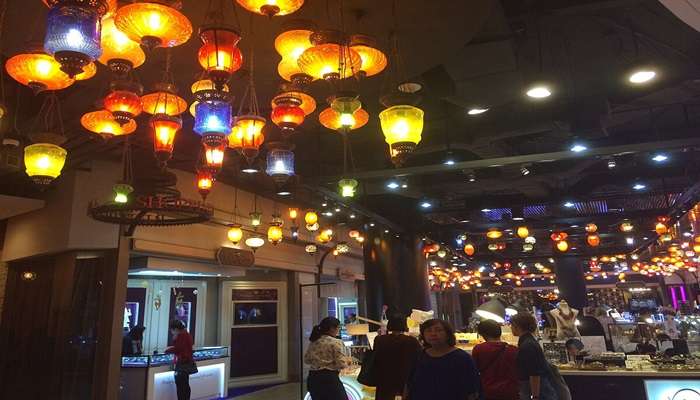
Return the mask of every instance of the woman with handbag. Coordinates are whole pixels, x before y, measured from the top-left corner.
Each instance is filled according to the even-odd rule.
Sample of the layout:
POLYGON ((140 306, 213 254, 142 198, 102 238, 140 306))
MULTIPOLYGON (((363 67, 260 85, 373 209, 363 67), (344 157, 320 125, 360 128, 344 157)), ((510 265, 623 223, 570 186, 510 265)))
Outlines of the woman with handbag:
POLYGON ((166 348, 165 353, 174 353, 174 366, 175 382, 177 390, 177 400, 190 400, 191 390, 189 383, 189 375, 198 373, 197 368, 193 358, 193 341, 192 337, 187 331, 183 322, 178 320, 172 320, 169 325, 173 339, 173 346, 166 348))
POLYGON ((340 329, 340 321, 332 317, 327 317, 314 327, 309 339, 311 342, 304 357, 305 363, 309 365, 310 369, 307 382, 307 386, 312 400, 347 400, 347 395, 339 376, 340 371, 348 365, 348 358, 345 354, 345 346, 341 340, 337 339, 340 329))
POLYGON ((376 337, 374 344, 374 364, 372 368, 376 385, 376 400, 394 400, 396 396, 403 396, 404 389, 415 362, 422 349, 421 345, 416 338, 405 334, 408 330, 405 316, 393 316, 389 318, 387 328, 388 334, 376 337))

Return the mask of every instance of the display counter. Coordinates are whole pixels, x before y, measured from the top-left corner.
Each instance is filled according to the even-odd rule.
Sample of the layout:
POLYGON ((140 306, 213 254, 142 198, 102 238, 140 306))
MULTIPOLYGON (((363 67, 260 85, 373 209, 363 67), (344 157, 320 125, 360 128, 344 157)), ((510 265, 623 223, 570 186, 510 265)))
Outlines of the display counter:
MULTIPOLYGON (((177 398, 174 380, 174 373, 171 369, 174 359, 172 354, 154 354, 156 355, 122 357, 120 383, 120 399, 128 400, 173 400, 177 398)), ((223 399, 227 397, 227 379, 229 372, 229 352, 227 347, 209 347, 194 350, 193 355, 199 372, 190 376, 190 384, 192 391, 191 400, 197 400, 223 399)))
POLYGON ((625 399, 646 400, 700 399, 697 394, 700 389, 700 371, 683 371, 679 372, 667 371, 638 371, 616 370, 599 371, 583 370, 569 370, 561 369, 561 374, 567 383, 575 399, 620 400, 625 399), (682 397, 674 396, 675 393, 685 393, 686 390, 695 391, 696 397, 682 397))

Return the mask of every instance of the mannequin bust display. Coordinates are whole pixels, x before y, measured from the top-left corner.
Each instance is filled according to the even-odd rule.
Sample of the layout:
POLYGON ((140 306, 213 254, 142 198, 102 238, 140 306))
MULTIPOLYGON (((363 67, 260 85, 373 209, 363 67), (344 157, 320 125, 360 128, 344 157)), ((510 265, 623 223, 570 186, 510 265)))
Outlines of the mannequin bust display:
POLYGON ((571 308, 566 300, 562 300, 556 309, 550 311, 550 314, 556 323, 557 331, 557 339, 561 340, 581 336, 575 324, 577 316, 579 312, 577 309, 571 308))

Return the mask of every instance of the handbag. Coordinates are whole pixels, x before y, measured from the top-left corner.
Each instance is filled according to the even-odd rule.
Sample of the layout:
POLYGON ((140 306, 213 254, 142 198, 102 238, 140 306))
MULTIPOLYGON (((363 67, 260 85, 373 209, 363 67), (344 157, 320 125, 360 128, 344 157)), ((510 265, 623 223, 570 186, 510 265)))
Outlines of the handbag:
POLYGON ((377 380, 375 364, 376 354, 374 350, 367 350, 364 354, 361 365, 361 368, 357 380, 360 383, 365 386, 372 387, 377 387, 377 380))
POLYGON ((551 363, 547 363, 549 368, 550 372, 551 381, 557 394, 559 400, 572 400, 572 398, 570 390, 564 379, 560 373, 559 368, 551 363))
POLYGON ((174 371, 176 372, 185 373, 189 375, 195 374, 198 373, 198 369, 196 363, 193 361, 178 362, 174 365, 174 371))

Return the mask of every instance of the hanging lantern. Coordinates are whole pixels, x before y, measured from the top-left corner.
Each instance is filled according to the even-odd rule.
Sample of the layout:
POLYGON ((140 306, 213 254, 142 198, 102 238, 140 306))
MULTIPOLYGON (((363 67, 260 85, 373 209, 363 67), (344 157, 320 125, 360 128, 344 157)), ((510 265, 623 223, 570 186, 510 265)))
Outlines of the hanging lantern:
POLYGON ((157 47, 175 47, 188 41, 192 33, 193 29, 191 24, 187 17, 174 8, 154 1, 140 1, 118 8, 115 18, 115 26, 132 40, 141 44, 147 49, 153 49, 157 47))
POLYGON ((225 154, 226 147, 225 143, 222 143, 217 146, 213 146, 203 143, 203 146, 205 158, 205 167, 213 173, 215 174, 222 169, 225 154))
POLYGON ((101 1, 57 4, 50 9, 47 17, 46 34, 44 40, 44 48, 47 53, 53 56, 61 65, 61 69, 71 78, 82 72, 84 67, 98 58, 102 52, 100 44, 101 30, 100 18, 106 11, 106 4, 101 1))
POLYGON ((550 236, 551 240, 555 242, 557 242, 565 240, 568 238, 568 234, 564 232, 553 232, 550 236))
POLYGON ((309 255, 313 255, 316 254, 318 249, 316 245, 312 244, 308 244, 310 245, 305 246, 305 250, 309 255))
POLYGON ((536 238, 532 236, 527 236, 524 241, 528 244, 533 244, 533 246, 536 242, 536 238))
POLYGON ((534 250, 534 245, 529 243, 524 243, 522 248, 524 252, 532 252, 530 251, 534 250))
POLYGON ((659 217, 657 223, 655 227, 655 230, 658 235, 663 235, 667 233, 668 233, 668 225, 667 227, 668 218, 666 217, 659 217))
POLYGON ((276 245, 280 243, 283 239, 283 232, 282 228, 278 225, 273 224, 269 226, 268 231, 268 241, 274 245, 276 245))
POLYGON ((351 230, 348 232, 348 236, 353 239, 355 239, 360 236, 360 232, 357 230, 351 230))
POLYGON ((63 148, 55 144, 47 143, 37 143, 25 147, 24 152, 24 161, 27 175, 37 184, 46 185, 48 184, 60 175, 65 163, 67 155, 67 151, 63 148))
POLYGON ((129 203, 129 198, 130 194, 134 191, 134 188, 130 185, 126 183, 118 183, 114 185, 113 190, 115 192, 114 203, 125 204, 129 203))
POLYGON ((303 72, 315 79, 336 80, 350 76, 360 71, 362 61, 358 53, 345 45, 347 38, 342 32, 330 30, 315 31, 309 38, 313 46, 305 50, 298 59, 298 65, 303 72), (341 63, 341 54, 345 56, 341 63))
POLYGON ((265 244, 265 240, 261 237, 256 235, 248 238, 245 241, 246 246, 250 247, 254 253, 255 252, 265 244))
POLYGON ((310 82, 313 78, 303 72, 298 63, 298 59, 305 51, 313 46, 309 38, 313 33, 313 25, 303 20, 298 29, 291 29, 283 32, 276 37, 274 44, 276 51, 281 55, 282 59, 278 65, 278 72, 281 77, 286 80, 292 82, 306 83, 310 82))
POLYGON ((596 224, 592 223, 588 223, 585 228, 585 231, 588 233, 593 233, 597 232, 598 228, 596 224))
POLYGON ((112 83, 112 91, 104 100, 104 105, 105 109, 111 112, 118 123, 122 125, 126 124, 142 113, 142 105, 140 96, 142 91, 142 87, 134 83, 121 81, 112 83))
POLYGON ((232 110, 230 104, 226 102, 218 100, 202 101, 197 104, 195 114, 194 131, 203 137, 203 141, 216 145, 225 141, 226 136, 231 133, 232 110))
POLYGON ((97 72, 97 68, 94 62, 91 62, 84 67, 82 72, 76 75, 74 78, 77 81, 82 81, 90 79, 95 76, 97 72))
POLYGON ((234 244, 234 245, 238 245, 241 240, 242 240, 243 236, 243 231, 240 225, 238 224, 233 224, 229 229, 227 233, 228 240, 234 244))
POLYGON ((424 112, 419 108, 408 105, 397 105, 386 109, 379 114, 382 130, 384 134, 386 143, 389 145, 389 150, 392 161, 397 166, 403 164, 409 155, 413 152, 420 141, 423 128, 423 122, 424 112))
POLYGON ((343 116, 329 107, 322 111, 319 115, 319 122, 325 127, 332 130, 339 131, 344 127, 350 130, 354 130, 366 125, 369 120, 369 115, 366 110, 360 108, 352 114, 343 116))
POLYGON ((266 173, 278 184, 283 184, 295 173, 294 168, 294 154, 291 150, 283 148, 275 148, 268 151, 267 158, 267 168, 266 173))
POLYGON ((144 112, 152 115, 159 114, 164 114, 170 116, 178 116, 187 110, 187 102, 182 98, 177 95, 177 89, 175 85, 170 83, 161 82, 155 85, 154 91, 141 97, 142 106, 144 112))
POLYGON ((488 245, 488 249, 491 251, 498 251, 499 249, 499 245, 495 243, 491 243, 488 245))
POLYGON ((592 247, 596 247, 600 245, 600 237, 598 234, 594 233, 587 235, 587 243, 592 247))
POLYGON ((350 179, 341 179, 338 184, 340 193, 342 197, 347 198, 351 198, 355 196, 356 189, 358 185, 358 181, 354 179, 348 178, 350 179))
POLYGON ((5 65, 6 70, 11 77, 21 84, 30 87, 36 93, 47 90, 50 91, 57 91, 69 87, 74 83, 74 79, 70 78, 66 73, 61 70, 61 65, 52 57, 40 51, 35 51, 16 55, 8 59, 5 65))
POLYGON ((620 231, 625 233, 630 232, 634 230, 634 225, 629 221, 624 221, 620 226, 620 231))
POLYGON ((206 169, 200 169, 197 174, 197 187, 200 194, 205 201, 207 196, 210 193, 214 182, 214 178, 211 172, 206 169))
POLYGON ((320 226, 318 223, 314 223, 316 224, 306 224, 306 229, 311 232, 314 232, 319 230, 320 226))
POLYGON ((276 96, 271 100, 271 107, 274 108, 280 99, 290 98, 290 97, 301 101, 301 105, 300 103, 299 106, 303 111, 306 116, 314 112, 316 108, 316 102, 314 98, 308 94, 302 91, 298 90, 290 90, 288 91, 284 91, 276 96))
POLYGON ((177 133, 182 125, 182 120, 177 117, 173 117, 162 114, 152 116, 150 122, 154 135, 154 151, 157 159, 161 164, 165 164, 171 157, 173 152, 174 142, 177 133))
POLYGON ((198 59, 201 66, 207 73, 209 78, 214 82, 217 90, 222 90, 223 86, 228 82, 234 72, 240 69, 243 63, 243 58, 240 50, 237 45, 241 38, 239 33, 235 29, 220 27, 208 26, 200 29, 199 36, 202 43, 198 53, 198 59))
POLYGON ((524 239, 528 237, 529 235, 529 230, 527 227, 523 226, 517 228, 517 236, 522 239, 524 239))
POLYGON ((239 151, 247 160, 252 160, 258 155, 260 147, 264 141, 264 137, 262 130, 266 122, 264 118, 253 115, 244 115, 236 118, 234 128, 229 136, 229 147, 239 151))
POLYGON ((568 250, 569 246, 568 242, 565 240, 560 240, 562 241, 558 241, 556 244, 557 249, 561 252, 565 252, 568 250))
POLYGON ((317 237, 317 239, 320 243, 325 244, 330 242, 333 238, 333 232, 331 229, 327 228, 327 229, 322 230, 317 237))
POLYGON ((238 4, 249 11, 270 17, 288 15, 298 10, 304 4, 304 0, 236 0, 238 4))
POLYGON ((101 44, 102 54, 97 61, 107 66, 115 73, 123 75, 127 74, 131 70, 140 66, 145 62, 146 57, 144 52, 138 43, 128 38, 123 32, 116 28, 113 17, 102 18, 101 44))
POLYGON ((261 225, 261 223, 262 213, 255 211, 252 212, 248 214, 251 221, 251 225, 254 227, 257 227, 261 225))
POLYGON ((385 54, 380 50, 378 48, 376 40, 371 36, 359 34, 355 34, 350 37, 350 49, 356 51, 360 57, 361 61, 361 68, 357 73, 361 77, 367 77, 376 75, 383 71, 386 67, 388 62, 385 54))
POLYGON ((488 230, 486 234, 487 238, 495 240, 500 238, 503 236, 503 232, 496 228, 492 228, 488 230))
POLYGON ((212 98, 219 98, 228 99, 229 87, 228 85, 224 85, 223 89, 219 91, 216 90, 214 84, 211 80, 205 79, 200 79, 192 84, 191 88, 191 92, 195 95, 195 101, 190 105, 189 110, 190 114, 194 117, 196 117, 196 108, 199 103, 198 97, 206 97, 208 101, 212 98), (217 94, 213 96, 212 94, 217 94))
POLYGON ((464 246, 463 250, 466 255, 471 257, 472 256, 475 254, 475 247, 472 243, 468 243, 464 246))
POLYGON ((106 110, 99 110, 84 114, 80 120, 81 125, 87 130, 93 133, 97 134, 106 139, 116 136, 128 135, 135 131, 137 126, 135 121, 131 120, 124 125, 120 125, 115 119, 112 113, 106 110))
POLYGON ((318 214, 314 211, 307 211, 304 218, 307 225, 315 225, 318 221, 318 214))
POLYGON ((271 113, 271 121, 276 125, 282 129, 283 133, 294 131, 299 126, 303 123, 306 114, 301 107, 301 99, 296 98, 291 96, 287 97, 280 97, 278 96, 274 102, 274 106, 271 113))

